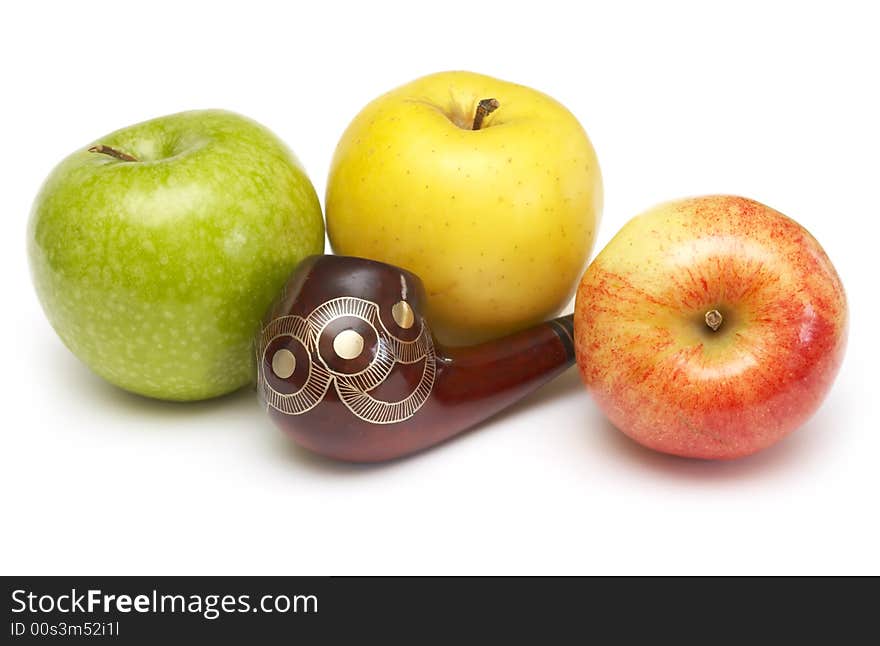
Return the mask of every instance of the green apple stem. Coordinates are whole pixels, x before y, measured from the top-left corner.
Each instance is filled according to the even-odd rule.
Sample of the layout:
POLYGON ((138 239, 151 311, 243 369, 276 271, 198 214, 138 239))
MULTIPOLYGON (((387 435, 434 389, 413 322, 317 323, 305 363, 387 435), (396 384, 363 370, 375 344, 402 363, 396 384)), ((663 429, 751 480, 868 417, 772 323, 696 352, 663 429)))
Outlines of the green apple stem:
POLYGON ((706 312, 704 319, 707 326, 715 333, 721 326, 723 322, 723 316, 717 309, 713 309, 706 312))
POLYGON ((494 98, 481 100, 477 106, 472 127, 472 131, 480 130, 485 117, 497 109, 501 104, 494 98))
POLYGON ((106 154, 115 158, 121 161, 134 162, 138 161, 135 157, 111 147, 100 144, 91 147, 87 150, 90 152, 106 154))

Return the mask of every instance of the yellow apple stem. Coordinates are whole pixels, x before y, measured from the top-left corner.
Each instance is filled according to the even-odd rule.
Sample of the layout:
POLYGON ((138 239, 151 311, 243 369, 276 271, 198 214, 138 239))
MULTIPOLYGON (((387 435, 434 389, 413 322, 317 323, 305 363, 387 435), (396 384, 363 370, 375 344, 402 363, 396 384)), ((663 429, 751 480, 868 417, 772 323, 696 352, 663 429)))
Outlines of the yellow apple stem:
POLYGON ((477 106, 472 127, 472 131, 480 130, 485 117, 497 109, 501 104, 494 98, 481 100, 477 106))
POLYGON ((111 147, 100 144, 91 147, 87 150, 90 152, 106 154, 122 161, 133 162, 139 161, 136 158, 126 153, 120 151, 111 147))
POLYGON ((721 313, 717 309, 713 309, 706 312, 705 317, 705 322, 708 327, 714 332, 718 330, 721 326, 723 322, 723 318, 721 313))

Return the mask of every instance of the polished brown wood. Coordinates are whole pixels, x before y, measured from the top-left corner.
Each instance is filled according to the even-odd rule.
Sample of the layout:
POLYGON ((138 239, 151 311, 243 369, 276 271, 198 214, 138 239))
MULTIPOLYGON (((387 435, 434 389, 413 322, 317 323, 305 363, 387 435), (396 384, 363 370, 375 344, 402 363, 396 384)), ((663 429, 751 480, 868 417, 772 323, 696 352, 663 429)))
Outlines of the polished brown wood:
POLYGON ((355 462, 374 462, 405 456, 446 440, 507 407, 549 381, 573 364, 572 317, 568 315, 492 342, 465 348, 437 347, 424 316, 425 296, 421 281, 410 272, 376 261, 344 256, 316 256, 303 260, 266 316, 257 340, 258 392, 273 421, 301 445, 328 457, 355 462))

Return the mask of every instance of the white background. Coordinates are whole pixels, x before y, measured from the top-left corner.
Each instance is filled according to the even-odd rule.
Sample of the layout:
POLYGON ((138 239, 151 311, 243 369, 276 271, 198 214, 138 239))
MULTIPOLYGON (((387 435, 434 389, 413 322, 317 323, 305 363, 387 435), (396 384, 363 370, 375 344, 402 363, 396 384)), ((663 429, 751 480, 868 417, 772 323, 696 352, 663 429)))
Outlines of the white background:
POLYGON ((878 412, 878 195, 880 123, 878 22, 868 2, 596 3, 516 2, 357 3, 193 3, 153 1, 149 3, 3 3, 0 18, 0 167, 3 371, 0 573, 286 573, 880 573, 880 416, 878 412), (659 201, 692 194, 726 192, 754 197, 798 219, 822 242, 847 286, 852 318, 848 354, 834 389, 817 415, 789 439, 757 456, 729 464, 688 461, 650 453, 615 432, 591 402, 573 370, 518 406, 457 440, 401 462, 363 467, 329 462, 300 450, 269 424, 249 390, 217 401, 187 405, 156 402, 125 394, 94 377, 64 348, 45 320, 30 283, 25 254, 25 226, 32 198, 51 167, 72 150, 118 127, 187 108, 221 107, 241 112, 269 126, 295 149, 322 196, 329 160, 343 128, 368 100, 414 77, 446 69, 470 69, 535 87, 559 99, 579 117, 593 140, 604 172, 606 203, 596 251, 632 216, 659 201))

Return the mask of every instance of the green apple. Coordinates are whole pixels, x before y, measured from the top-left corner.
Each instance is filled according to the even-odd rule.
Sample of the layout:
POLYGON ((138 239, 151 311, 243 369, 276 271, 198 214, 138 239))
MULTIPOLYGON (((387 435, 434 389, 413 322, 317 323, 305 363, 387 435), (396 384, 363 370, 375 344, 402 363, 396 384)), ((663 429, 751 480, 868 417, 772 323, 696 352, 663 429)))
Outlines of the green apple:
POLYGON ((124 389, 147 396, 171 400, 196 400, 218 396, 240 388, 253 378, 252 339, 262 315, 302 257, 323 252, 324 226, 317 194, 294 154, 268 129, 240 115, 215 109, 170 115, 116 131, 71 154, 52 171, 35 200, 27 232, 28 255, 36 291, 51 324, 67 347, 98 375, 124 389))
POLYGON ((534 89, 469 72, 445 72, 424 77, 376 98, 357 115, 344 133, 335 152, 327 184, 326 205, 329 239, 336 253, 372 258, 407 268, 421 277, 429 294, 428 313, 436 337, 448 346, 474 343, 522 329, 555 315, 570 301, 590 254, 602 207, 602 183, 598 160, 587 134, 572 113, 554 99, 534 89))

